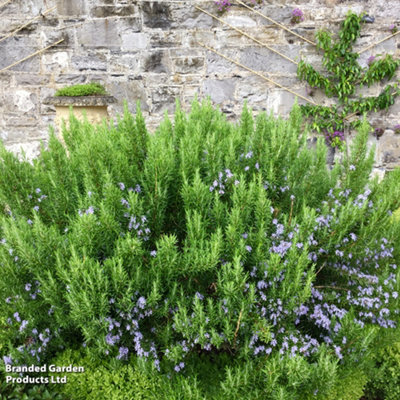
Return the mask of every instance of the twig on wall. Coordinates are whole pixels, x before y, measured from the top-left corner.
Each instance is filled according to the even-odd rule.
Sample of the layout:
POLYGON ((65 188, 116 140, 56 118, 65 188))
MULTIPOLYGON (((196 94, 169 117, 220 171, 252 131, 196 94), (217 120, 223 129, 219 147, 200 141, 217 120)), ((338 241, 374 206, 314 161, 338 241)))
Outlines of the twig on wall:
POLYGON ((0 38, 0 42, 4 41, 5 40, 10 37, 14 36, 15 34, 29 25, 34 21, 41 18, 55 9, 56 9, 56 7, 52 7, 52 8, 47 10, 40 15, 37 16, 30 20, 25 24, 19 27, 4 37, 2 38, 0 38))
POLYGON ((359 54, 360 54, 379 44, 399 34, 400 32, 400 30, 393 34, 388 36, 381 40, 368 46, 359 52, 359 54))
POLYGON ((237 65, 249 71, 267 81, 288 92, 314 105, 318 105, 318 104, 311 100, 285 87, 274 81, 262 74, 248 67, 229 57, 224 55, 216 50, 208 46, 201 42, 198 42, 198 44, 215 53, 220 56, 237 65))
POLYGON ((278 51, 270 47, 266 44, 253 37, 249 35, 243 31, 233 26, 225 21, 201 8, 197 6, 194 7, 215 19, 235 30, 242 34, 243 36, 247 37, 257 43, 275 53, 279 55, 292 63, 296 65, 299 63, 281 53, 278 51))
POLYGON ((0 8, 4 7, 5 6, 12 1, 14 0, 8 0, 4 2, 5 3, 0 4, 0 8))
POLYGON ((283 25, 277 22, 271 18, 254 9, 246 4, 239 0, 236 0, 237 3, 249 9, 254 13, 271 22, 290 33, 311 44, 315 46, 316 46, 316 43, 311 41, 308 39, 304 37, 289 29, 283 25))
POLYGON ((43 49, 37 51, 10 65, 0 70, 0 72, 1 72, 5 71, 22 62, 36 55, 41 53, 54 46, 64 41, 64 39, 62 39, 50 45, 43 49))

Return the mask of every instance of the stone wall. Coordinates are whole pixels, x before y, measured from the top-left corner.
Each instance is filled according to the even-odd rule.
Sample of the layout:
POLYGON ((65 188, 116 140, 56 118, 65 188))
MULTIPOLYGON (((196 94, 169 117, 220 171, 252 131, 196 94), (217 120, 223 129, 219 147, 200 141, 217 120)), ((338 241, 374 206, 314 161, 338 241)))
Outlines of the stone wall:
MULTIPOLYGON (((62 38, 65 42, 0 74, 0 137, 11 150, 18 151, 21 145, 30 157, 36 155, 40 141, 48 138, 48 126, 54 122, 54 107, 43 104, 43 99, 67 84, 100 81, 119 102, 110 108, 112 116, 122 110, 123 99, 127 99, 133 112, 138 99, 151 127, 155 128, 165 112, 172 114, 178 97, 186 109, 196 94, 202 97, 208 95, 230 117, 235 118, 239 113, 245 99, 255 111, 269 110, 282 115, 287 114, 295 99, 293 95, 259 78, 200 46, 200 41, 249 66, 292 90, 305 95, 305 85, 296 79, 296 66, 196 9, 195 4, 217 15, 217 9, 213 1, 71 0, 14 0, 0 10, 0 39, 27 21, 47 9, 56 6, 56 10, 34 22, 15 36, 0 42, 0 69, 62 38)), ((375 23, 364 25, 356 50, 361 49, 387 35, 389 24, 400 22, 400 2, 396 0, 360 0, 356 1, 336 0, 264 0, 258 10, 285 25, 290 26, 291 11, 297 6, 305 13, 305 20, 292 28, 298 33, 312 40, 317 29, 324 28, 337 32, 340 24, 349 10, 359 13, 364 11, 375 18, 375 23)), ((317 67, 321 65, 321 57, 314 47, 238 5, 233 5, 230 11, 222 17, 233 26, 243 30, 293 59, 303 57, 317 67)), ((374 126, 386 129, 384 136, 378 141, 371 137, 371 143, 377 143, 376 168, 384 170, 400 164, 400 135, 393 134, 392 127, 399 122, 400 99, 388 112, 372 115, 370 119, 374 126)), ((388 52, 399 56, 400 39, 399 35, 364 53, 359 61, 363 66, 370 55, 388 52)), ((328 104, 323 94, 316 92, 313 98, 317 103, 328 104)), ((370 93, 379 93, 379 86, 368 89, 370 93)))

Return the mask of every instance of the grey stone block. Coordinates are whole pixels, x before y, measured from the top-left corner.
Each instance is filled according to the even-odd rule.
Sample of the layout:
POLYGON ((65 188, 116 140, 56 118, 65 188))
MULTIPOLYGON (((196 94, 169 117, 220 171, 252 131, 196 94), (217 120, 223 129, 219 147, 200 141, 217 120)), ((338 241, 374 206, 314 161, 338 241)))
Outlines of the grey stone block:
MULTIPOLYGON (((206 57, 207 73, 210 74, 227 74, 231 72, 235 67, 236 66, 229 61, 214 53, 207 51, 206 57)), ((227 52, 224 54, 228 55, 227 52)))
POLYGON ((29 112, 31 114, 36 112, 38 103, 37 100, 37 95, 31 90, 18 89, 13 91, 12 96, 12 102, 14 107, 14 111, 17 112, 25 113, 29 112))
POLYGON ((162 51, 156 51, 147 55, 144 60, 143 69, 144 72, 162 73, 166 73, 170 71, 169 64, 168 56, 166 52, 162 51))
POLYGON ((203 68, 204 64, 204 58, 200 57, 186 57, 182 58, 178 58, 174 60, 175 72, 182 74, 192 74, 199 73, 202 68, 203 68))
POLYGON ((58 0, 57 3, 57 12, 59 16, 77 16, 86 15, 86 4, 85 0, 58 0))
POLYGON ((46 74, 38 74, 24 73, 22 74, 15 74, 15 80, 17 85, 28 86, 40 86, 49 84, 50 80, 50 75, 46 74))
POLYGON ((89 70, 94 71, 107 71, 107 58, 105 54, 91 54, 89 55, 73 55, 71 59, 71 63, 73 68, 79 71, 85 71, 89 70))
POLYGON ((120 81, 112 81, 110 84, 110 93, 117 98, 117 105, 113 108, 122 111, 123 107, 123 102, 126 100, 130 106, 135 105, 137 101, 140 101, 141 109, 147 111, 149 108, 147 94, 142 81, 129 79, 127 82, 126 80, 120 81))
POLYGON ((151 28, 169 29, 173 22, 171 17, 170 6, 169 4, 160 2, 143 2, 141 5, 144 24, 146 27, 151 28))
POLYGON ((160 32, 151 32, 150 37, 150 48, 165 48, 176 47, 180 46, 182 42, 182 38, 181 34, 175 31, 164 31, 160 32))
POLYGON ((106 19, 102 20, 96 20, 85 23, 85 24, 77 29, 77 34, 78 44, 88 47, 94 47, 119 48, 121 44, 121 40, 119 35, 118 28, 116 24, 112 23, 106 19))
MULTIPOLYGON (((172 13, 171 11, 172 17, 171 28, 176 29, 209 29, 213 27, 217 27, 220 23, 208 15, 199 10, 194 7, 188 7, 186 3, 173 8, 172 13)), ((201 3, 200 6, 210 12, 210 7, 207 6, 207 4, 201 3)))
POLYGON ((203 82, 202 93, 206 96, 210 96, 211 100, 216 103, 222 103, 223 101, 234 100, 235 84, 234 79, 212 80, 208 79, 203 82))
MULTIPOLYGON (((0 52, 1 56, 0 61, 0 70, 34 53, 38 48, 36 41, 32 38, 28 37, 11 37, 0 43, 0 52)), ((24 71, 34 73, 39 73, 39 56, 34 56, 23 62, 18 64, 10 69, 13 71, 24 71)))
POLYGON ((96 18, 104 18, 118 16, 126 17, 127 16, 131 16, 135 14, 135 10, 134 6, 114 7, 116 6, 95 6, 91 11, 91 16, 95 17, 96 18))
POLYGON ((175 103, 177 98, 179 98, 180 91, 180 87, 170 86, 158 86, 152 90, 151 99, 152 97, 152 107, 151 112, 156 113, 163 114, 166 110, 168 114, 172 114, 175 110, 175 103))
POLYGON ((111 73, 121 73, 125 75, 137 74, 141 71, 139 70, 140 62, 140 58, 139 54, 135 53, 122 54, 118 53, 116 54, 112 54, 108 63, 108 71, 111 73))
POLYGON ((77 84, 84 83, 86 79, 85 75, 79 74, 73 74, 65 73, 67 74, 62 74, 56 75, 54 80, 56 84, 77 84))
POLYGON ((148 38, 147 34, 143 33, 128 32, 121 34, 122 46, 123 47, 121 47, 123 51, 135 51, 147 48, 148 44, 148 38))
MULTIPOLYGON (((263 71, 271 73, 275 73, 277 72, 287 74, 296 74, 297 70, 297 65, 291 62, 274 52, 264 47, 251 47, 243 49, 241 53, 241 62, 245 65, 257 71, 263 71)), ((299 53, 299 46, 291 45, 289 46, 276 46, 273 48, 293 60, 299 53)))

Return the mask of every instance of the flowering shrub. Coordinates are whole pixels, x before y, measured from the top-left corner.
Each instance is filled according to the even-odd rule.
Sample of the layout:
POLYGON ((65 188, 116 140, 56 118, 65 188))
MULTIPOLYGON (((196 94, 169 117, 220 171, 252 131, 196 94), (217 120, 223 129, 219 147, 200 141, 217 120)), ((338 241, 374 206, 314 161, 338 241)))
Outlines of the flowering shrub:
POLYGON ((394 126, 394 130, 395 134, 400 134, 400 124, 398 124, 394 126))
POLYGON ((292 24, 296 24, 301 22, 304 21, 304 13, 299 8, 295 8, 292 12, 292 16, 291 21, 292 24))
POLYGON ((400 179, 400 171, 393 171, 381 184, 369 180, 374 155, 366 150, 369 126, 364 122, 347 159, 330 170, 326 166, 326 145, 319 139, 316 151, 309 149, 298 106, 294 107, 288 122, 260 115, 255 122, 245 107, 240 125, 232 125, 208 103, 195 103, 187 116, 177 107, 174 123, 166 119, 154 135, 148 135, 140 111, 134 119, 128 112, 108 127, 94 127, 71 118, 70 129, 63 134, 67 149, 52 135, 49 146, 33 164, 21 162, 1 147, 0 181, 1 240, 0 249, 0 317, 7 340, 0 352, 5 364, 44 363, 60 350, 82 346, 99 358, 123 362, 138 358, 164 374, 195 374, 201 360, 223 360, 229 371, 220 386, 226 396, 242 398, 240 381, 250 382, 253 369, 261 392, 249 398, 275 398, 273 393, 286 393, 284 399, 302 399, 312 393, 315 399, 355 399, 364 385, 367 367, 384 331, 390 340, 398 323, 398 300, 399 224, 391 223, 390 211, 400 207, 400 186, 393 183, 400 179), (349 379, 348 389, 340 385, 343 378, 349 379), (275 381, 268 381, 272 375, 282 377, 275 381))

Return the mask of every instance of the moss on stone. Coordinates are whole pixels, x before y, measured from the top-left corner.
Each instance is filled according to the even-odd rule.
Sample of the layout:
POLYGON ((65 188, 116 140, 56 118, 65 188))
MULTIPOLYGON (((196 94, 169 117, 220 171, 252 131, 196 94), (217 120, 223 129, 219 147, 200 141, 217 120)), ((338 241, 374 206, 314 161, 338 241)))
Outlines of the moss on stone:
POLYGON ((93 82, 88 84, 84 84, 74 85, 60 89, 55 93, 55 96, 65 96, 69 97, 80 96, 107 95, 106 90, 104 86, 95 82, 93 82))

